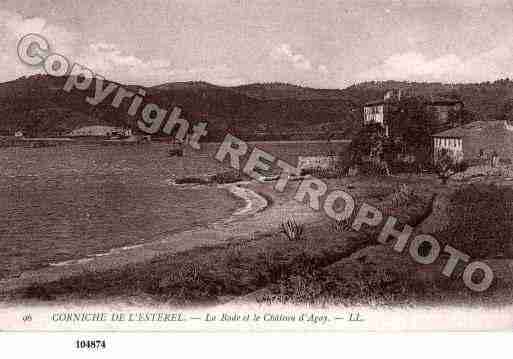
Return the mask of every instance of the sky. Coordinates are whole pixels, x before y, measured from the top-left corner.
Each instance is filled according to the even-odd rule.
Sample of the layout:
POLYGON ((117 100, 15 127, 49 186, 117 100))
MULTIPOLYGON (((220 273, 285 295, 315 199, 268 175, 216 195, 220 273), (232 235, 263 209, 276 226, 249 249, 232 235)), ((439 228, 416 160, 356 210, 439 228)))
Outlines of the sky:
POLYGON ((513 78, 513 0, 377 1, 339 1, 183 0, 2 0, 0 4, 0 82, 8 81, 37 71, 22 64, 15 53, 18 40, 27 33, 39 33, 47 38, 54 51, 101 74, 105 77, 125 84, 154 85, 177 81, 203 81, 229 86, 257 82, 284 82, 319 88, 343 88, 362 81, 385 80, 431 81, 448 83, 493 81, 500 78, 513 78))

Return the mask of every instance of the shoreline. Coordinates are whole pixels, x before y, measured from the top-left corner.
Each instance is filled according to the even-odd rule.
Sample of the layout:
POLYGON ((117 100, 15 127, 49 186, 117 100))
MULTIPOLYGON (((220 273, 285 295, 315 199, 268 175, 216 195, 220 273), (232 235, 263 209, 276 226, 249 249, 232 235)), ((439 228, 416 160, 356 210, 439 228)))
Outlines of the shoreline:
MULTIPOLYGON (((26 138, 17 138, 6 136, 0 136, 0 148, 6 148, 19 147, 30 148, 51 147, 69 145, 130 145, 167 144, 167 140, 158 139, 154 139, 150 141, 117 139, 95 138, 52 137, 26 138)), ((286 144, 309 143, 343 143, 347 144, 353 141, 349 139, 340 139, 326 140, 320 139, 280 140, 248 140, 247 143, 252 145, 263 144, 286 144)), ((206 141, 201 143, 207 145, 218 145, 223 143, 222 139, 215 141, 206 141)))
MULTIPOLYGON (((118 269, 126 266, 148 262, 158 257, 186 251, 199 247, 207 247, 224 243, 233 238, 240 237, 249 237, 262 231, 262 219, 257 217, 266 217, 263 221, 269 223, 269 218, 274 218, 273 212, 266 216, 266 212, 272 212, 280 209, 273 206, 274 200, 268 200, 268 194, 262 195, 258 189, 260 184, 248 181, 230 184, 218 185, 233 195, 245 201, 246 205, 238 209, 229 217, 200 227, 178 232, 161 239, 147 243, 130 245, 118 248, 113 248, 106 252, 53 264, 34 270, 25 271, 16 276, 0 279, 0 294, 4 295, 36 284, 41 285, 69 277, 78 276, 93 272, 99 273, 114 269, 118 269)), ((276 229, 282 221, 278 218, 275 225, 276 229)), ((274 231, 270 225, 268 232, 274 231)))
MULTIPOLYGON (((220 185, 217 187, 225 189, 237 199, 242 199, 245 203, 244 207, 236 209, 229 217, 197 227, 177 231, 170 235, 174 235, 193 230, 196 228, 207 228, 218 223, 227 223, 239 220, 242 220, 241 216, 249 216, 264 210, 268 205, 268 201, 257 193, 249 189, 237 186, 240 184, 249 184, 249 181, 225 185, 220 185)), ((86 263, 91 261, 98 257, 104 257, 111 256, 124 251, 140 248, 154 243, 158 243, 158 240, 145 243, 131 244, 125 246, 112 248, 104 252, 88 255, 82 258, 72 259, 54 263, 50 263, 46 266, 55 267, 65 267, 69 265, 86 263)))

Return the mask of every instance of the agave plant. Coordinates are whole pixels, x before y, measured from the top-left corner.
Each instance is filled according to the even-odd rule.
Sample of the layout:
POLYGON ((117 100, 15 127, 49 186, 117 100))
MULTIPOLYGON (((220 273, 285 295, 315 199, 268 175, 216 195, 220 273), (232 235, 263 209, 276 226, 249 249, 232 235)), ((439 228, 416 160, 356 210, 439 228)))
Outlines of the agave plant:
POLYGON ((298 224, 293 218, 281 223, 282 229, 282 231, 287 237, 290 241, 298 241, 303 239, 302 234, 303 236, 304 227, 302 224, 298 224))

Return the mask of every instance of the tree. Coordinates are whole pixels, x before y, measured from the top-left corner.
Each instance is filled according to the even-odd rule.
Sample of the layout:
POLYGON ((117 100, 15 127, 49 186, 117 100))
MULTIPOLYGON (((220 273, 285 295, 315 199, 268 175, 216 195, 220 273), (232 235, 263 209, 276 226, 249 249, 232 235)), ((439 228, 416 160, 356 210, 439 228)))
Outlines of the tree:
POLYGON ((384 128, 379 124, 370 124, 362 128, 362 130, 355 135, 351 143, 349 151, 350 165, 363 165, 363 168, 370 174, 390 175, 390 167, 388 161, 388 157, 390 145, 390 139, 386 137, 384 128))
POLYGON ((498 112, 498 113, 496 117, 497 120, 507 120, 509 121, 513 120, 513 99, 506 99, 502 107, 498 112))
POLYGON ((390 115, 390 126, 392 136, 399 141, 399 146, 394 146, 397 151, 414 155, 418 162, 426 162, 425 154, 431 152, 431 136, 434 132, 434 114, 428 110, 425 104, 425 100, 421 97, 408 97, 399 101, 394 112, 390 115))
POLYGON ((350 153, 351 161, 356 164, 361 164, 364 158, 371 156, 372 153, 375 152, 375 148, 384 140, 385 136, 383 127, 379 124, 375 123, 364 126, 359 132, 354 135, 350 145, 349 151, 350 153))

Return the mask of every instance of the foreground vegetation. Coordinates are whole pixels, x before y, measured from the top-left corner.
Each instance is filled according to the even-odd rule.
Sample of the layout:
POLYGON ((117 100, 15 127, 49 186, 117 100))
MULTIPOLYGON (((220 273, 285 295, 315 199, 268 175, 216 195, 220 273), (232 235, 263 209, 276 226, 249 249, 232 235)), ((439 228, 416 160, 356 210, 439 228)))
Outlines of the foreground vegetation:
MULTIPOLYGON (((173 305, 211 305, 242 298, 249 302, 312 304, 331 304, 412 305, 437 303, 492 304, 507 303, 512 294, 508 260, 513 254, 510 237, 513 232, 513 189, 486 184, 453 187, 446 191, 448 200, 440 215, 448 218, 444 225, 436 223, 432 232, 443 245, 447 243, 470 255, 474 259, 484 260, 507 270, 498 272, 490 289, 483 293, 473 292, 465 287, 461 279, 461 268, 457 269, 450 279, 440 274, 447 259, 442 257, 431 265, 420 265, 412 260, 407 251, 398 254, 388 245, 382 245, 375 241, 380 228, 354 232, 348 222, 335 222, 324 220, 320 223, 304 227, 292 220, 285 221, 281 231, 256 235, 251 238, 234 238, 221 245, 197 248, 187 251, 159 257, 149 262, 101 272, 93 272, 44 284, 38 284, 9 294, 11 300, 63 301, 96 300, 146 301, 150 303, 165 303, 173 305)), ((446 186, 436 187, 434 179, 423 180, 419 177, 396 179, 395 183, 389 178, 370 181, 360 180, 361 186, 357 189, 359 200, 379 207, 385 215, 394 215, 402 222, 414 226, 422 222, 430 213, 434 193, 442 196, 446 186)), ((346 188, 348 184, 335 179, 328 182, 346 188)))

